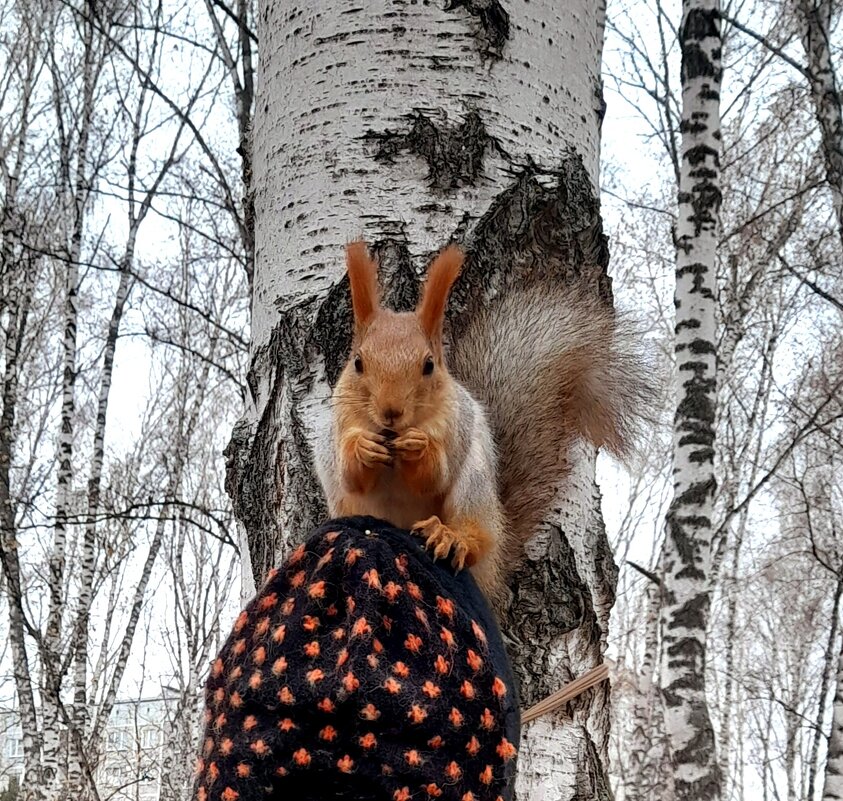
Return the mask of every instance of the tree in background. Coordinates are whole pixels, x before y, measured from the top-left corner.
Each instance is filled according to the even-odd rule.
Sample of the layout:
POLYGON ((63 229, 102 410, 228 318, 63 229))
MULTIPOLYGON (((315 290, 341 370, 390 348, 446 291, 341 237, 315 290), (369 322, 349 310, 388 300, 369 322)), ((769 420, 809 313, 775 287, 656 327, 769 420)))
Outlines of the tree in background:
POLYGON ((662 645, 665 723, 672 760, 676 799, 719 799, 721 791, 719 766, 716 759, 714 735, 709 715, 705 679, 715 485, 714 467, 717 347, 715 278, 720 200, 720 88, 722 79, 719 4, 718 0, 685 0, 679 38, 682 56, 682 115, 676 251, 675 324, 676 415, 674 421, 673 477, 674 495, 668 512, 662 566, 664 631, 662 645))
MULTIPOLYGON (((142 613, 174 604, 185 641, 171 651, 173 672, 163 679, 192 695, 172 720, 173 729, 190 734, 198 724, 197 693, 206 662, 217 645, 236 552, 230 511, 223 494, 220 459, 208 466, 204 455, 222 450, 220 424, 240 400, 247 284, 237 221, 218 212, 235 208, 228 169, 209 147, 201 130, 227 77, 217 52, 195 48, 184 85, 167 86, 162 60, 188 21, 157 3, 108 7, 88 2, 56 4, 11 0, 0 7, 4 28, 15 34, 3 37, 2 148, 3 203, 0 278, 3 396, 0 430, 0 478, 3 636, 12 646, 2 665, 2 679, 14 685, 22 733, 25 774, 20 790, 24 799, 97 799, 108 723, 117 701, 131 691, 147 661, 139 657, 151 638, 169 635, 157 625, 143 633, 142 613), (126 442, 127 401, 146 394, 149 404, 137 413, 137 442, 126 442), (205 580, 200 597, 192 597, 194 582, 205 580), (208 564, 226 567, 207 578, 208 564), (160 559, 179 546, 179 559, 160 559), (164 575, 174 580, 154 594, 164 575), (126 366, 140 355, 134 374, 126 366)), ((182 783, 174 797, 183 797, 188 787, 186 745, 176 757, 169 777, 182 783)))
MULTIPOLYGON (((839 328, 840 248, 832 196, 828 193, 822 138, 805 69, 796 4, 758 1, 730 8, 723 24, 725 74, 723 78, 720 229, 716 243, 717 389, 714 498, 709 576, 710 614, 706 634, 706 699, 714 730, 725 797, 755 797, 759 785, 767 796, 812 797, 823 776, 829 697, 838 644, 836 586, 805 552, 809 547, 788 521, 807 507, 817 519, 823 508, 816 495, 809 504, 790 492, 792 457, 815 445, 836 419, 834 383, 806 382, 801 367, 840 359, 833 332, 839 328)), ((641 146, 661 171, 662 181, 640 189, 614 168, 607 173, 607 196, 623 215, 613 227, 613 251, 622 287, 634 290, 658 331, 672 315, 664 256, 676 236, 677 219, 671 196, 678 185, 680 148, 679 3, 655 2, 610 4, 610 39, 618 46, 624 68, 609 75, 662 151, 641 146)), ((622 710, 640 711, 635 715, 616 714, 617 785, 624 797, 640 791, 662 799, 662 788, 630 787, 634 765, 661 764, 661 712, 647 700, 647 634, 639 629, 650 616, 653 580, 660 576, 659 551, 650 547, 658 516, 636 511, 661 494, 664 460, 656 447, 635 470, 629 514, 620 522, 619 545, 649 569, 647 578, 633 570, 622 570, 615 643, 622 661, 615 696, 622 710)), ((832 53, 840 15, 834 12, 827 21, 832 53)), ((663 685, 662 670, 653 679, 663 685)))

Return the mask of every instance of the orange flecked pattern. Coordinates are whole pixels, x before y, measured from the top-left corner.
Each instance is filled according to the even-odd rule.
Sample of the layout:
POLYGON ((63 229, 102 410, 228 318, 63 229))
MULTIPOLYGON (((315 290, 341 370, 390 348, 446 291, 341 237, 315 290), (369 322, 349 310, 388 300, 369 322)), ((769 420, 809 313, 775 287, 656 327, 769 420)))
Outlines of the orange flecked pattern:
POLYGON ((433 562, 413 536, 371 518, 348 518, 327 523, 275 570, 235 623, 228 641, 212 664, 206 688, 206 729, 198 761, 194 798, 206 801, 253 801, 263 799, 310 801, 334 797, 351 801, 428 801, 511 801, 519 740, 518 699, 499 633, 484 599, 466 571, 456 575, 446 562, 433 562))

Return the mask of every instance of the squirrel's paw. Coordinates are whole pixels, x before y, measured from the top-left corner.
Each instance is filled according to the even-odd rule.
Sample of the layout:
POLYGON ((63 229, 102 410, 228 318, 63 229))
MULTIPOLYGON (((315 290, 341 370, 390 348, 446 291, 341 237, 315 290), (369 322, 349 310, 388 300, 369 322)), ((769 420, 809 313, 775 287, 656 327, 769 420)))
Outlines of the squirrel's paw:
POLYGON ((415 461, 421 459, 428 448, 430 441, 429 436, 424 432, 415 428, 409 428, 399 437, 392 441, 391 446, 393 450, 399 454, 403 460, 410 461, 415 461))
POLYGON ((444 559, 450 552, 452 556, 451 563, 459 571, 465 567, 469 556, 469 547, 464 538, 457 532, 442 523, 438 516, 433 516, 415 524, 412 531, 424 538, 427 549, 431 550, 435 559, 444 559))
POLYGON ((365 466, 369 468, 373 468, 380 464, 388 465, 392 463, 393 457, 389 450, 385 445, 386 439, 382 435, 366 432, 358 436, 355 446, 355 454, 358 461, 365 466))

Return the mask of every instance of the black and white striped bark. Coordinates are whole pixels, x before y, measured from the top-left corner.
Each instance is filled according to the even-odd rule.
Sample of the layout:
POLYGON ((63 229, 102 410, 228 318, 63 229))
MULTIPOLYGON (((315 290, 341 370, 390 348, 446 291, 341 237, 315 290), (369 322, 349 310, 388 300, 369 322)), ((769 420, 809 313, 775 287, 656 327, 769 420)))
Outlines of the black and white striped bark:
MULTIPOLYGON (((320 3, 259 3, 260 73, 253 146, 256 229, 249 406, 228 447, 227 486, 245 531, 254 574, 259 577, 289 545, 325 517, 325 503, 311 463, 314 439, 324 435, 331 387, 346 359, 352 329, 342 245, 361 235, 374 245, 389 306, 408 309, 418 296, 418 278, 431 255, 450 239, 465 243, 472 254, 452 305, 452 322, 529 271, 549 282, 583 281, 608 303, 607 256, 596 197, 601 96, 600 69, 604 10, 601 3, 510 0, 417 4, 331 0, 320 3)), ((519 574, 508 627, 522 680, 522 702, 529 705, 600 659, 617 576, 600 517, 592 451, 584 447, 572 454, 573 472, 558 505, 559 514, 528 547, 527 562, 519 574)), ((608 728, 607 697, 603 690, 572 702, 568 716, 536 721, 528 730, 520 769, 522 798, 608 798, 605 762, 608 728)))
POLYGON ((710 569, 712 550, 712 516, 715 485, 714 456, 716 388, 715 269, 720 188, 720 123, 721 43, 720 0, 684 0, 680 39, 682 55, 682 94, 683 98, 681 164, 676 233, 677 256, 675 298, 676 410, 674 422, 674 497, 668 512, 664 552, 663 657, 662 676, 666 727, 674 768, 675 798, 679 801, 703 801, 720 798, 720 774, 715 752, 715 740, 706 699, 705 672, 710 569))
MULTIPOLYGON (((0 418, 0 562, 5 583, 3 589, 9 610, 8 639, 11 651, 13 678, 19 706, 24 750, 24 786, 32 788, 23 794, 24 801, 38 801, 42 739, 26 646, 24 587, 17 536, 14 500, 11 483, 11 467, 16 445, 16 421, 21 350, 38 270, 32 260, 24 259, 14 271, 10 269, 5 278, 14 282, 6 295, 7 328, 4 332, 4 368, 2 376, 2 414, 0 418)), ((10 245, 10 239, 4 236, 3 267, 9 269, 12 263, 10 256, 20 256, 10 245)))

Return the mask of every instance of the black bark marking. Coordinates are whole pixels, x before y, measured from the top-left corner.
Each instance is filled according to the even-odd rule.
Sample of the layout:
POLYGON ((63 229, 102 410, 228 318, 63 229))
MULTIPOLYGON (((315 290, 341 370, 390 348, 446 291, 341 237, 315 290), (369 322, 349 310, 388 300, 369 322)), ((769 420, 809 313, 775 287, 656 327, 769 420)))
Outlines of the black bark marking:
POLYGON ((474 185, 482 172, 484 156, 488 147, 498 147, 496 141, 487 132, 478 112, 473 110, 468 113, 462 123, 455 126, 437 123, 421 110, 417 110, 408 116, 409 130, 405 132, 367 132, 364 138, 379 143, 374 159, 392 164, 400 153, 407 152, 420 156, 428 166, 428 180, 432 188, 442 192, 464 185, 474 185))
MULTIPOLYGON (((700 46, 700 42, 706 39, 715 37, 720 40, 720 19, 719 12, 714 9, 694 9, 687 14, 679 37, 682 49, 682 62, 681 71, 683 85, 689 80, 700 77, 707 77, 716 78, 719 85, 721 71, 720 67, 715 67, 708 55, 700 46)), ((720 52, 719 48, 714 52, 718 66, 720 62, 720 52)))
POLYGON ((503 48, 510 35, 510 20, 508 12, 498 0, 447 0, 444 10, 449 11, 459 8, 464 8, 467 12, 478 20, 480 28, 477 32, 477 38, 485 54, 494 58, 501 58, 503 48))
MULTIPOLYGON (((689 274, 693 276, 691 292, 700 292, 703 297, 711 297, 712 293, 710 289, 704 286, 704 279, 709 270, 707 265, 700 263, 695 263, 676 270, 677 279, 689 274)), ((714 217, 709 214, 709 210, 707 207, 704 212, 694 214, 697 236, 703 224, 715 225, 714 217)), ((692 247, 683 236, 676 244, 687 252, 692 247)), ((696 208, 696 202, 687 196, 684 201, 692 202, 696 208)))
POLYGON ((586 729, 584 744, 586 758, 577 760, 577 778, 575 790, 575 795, 571 796, 571 801, 613 801, 614 797, 606 772, 594 768, 601 763, 597 747, 592 738, 591 732, 586 729))

